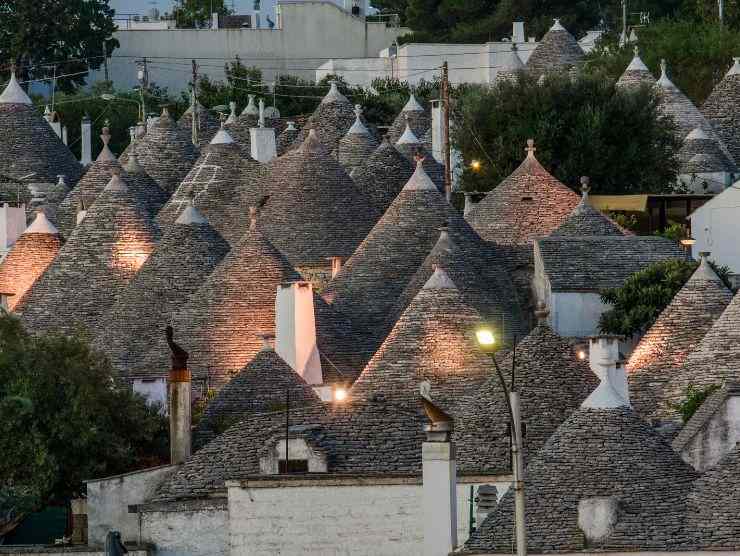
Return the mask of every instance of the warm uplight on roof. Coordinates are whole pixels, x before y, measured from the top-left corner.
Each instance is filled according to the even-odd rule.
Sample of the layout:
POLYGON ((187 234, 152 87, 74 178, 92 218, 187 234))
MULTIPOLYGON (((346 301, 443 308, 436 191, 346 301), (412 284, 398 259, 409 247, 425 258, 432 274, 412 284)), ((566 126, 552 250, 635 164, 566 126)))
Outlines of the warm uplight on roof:
POLYGON ((343 387, 338 387, 334 389, 334 395, 333 397, 335 402, 343 402, 347 400, 348 394, 347 390, 343 387))
POLYGON ((586 358, 586 353, 584 349, 579 349, 577 352, 577 356, 579 360, 585 360, 586 358))
POLYGON ((478 171, 481 169, 481 162, 478 160, 473 160, 471 163, 471 168, 472 170, 477 172, 478 171))

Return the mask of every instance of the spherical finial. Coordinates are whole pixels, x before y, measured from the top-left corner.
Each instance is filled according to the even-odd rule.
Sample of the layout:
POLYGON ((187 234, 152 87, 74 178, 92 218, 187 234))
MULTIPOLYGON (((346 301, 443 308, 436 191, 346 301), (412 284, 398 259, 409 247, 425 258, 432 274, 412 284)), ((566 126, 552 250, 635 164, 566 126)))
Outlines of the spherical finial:
POLYGON ((581 184, 581 189, 582 193, 587 194, 590 190, 590 178, 586 176, 582 176, 580 180, 581 184))
POLYGON ((639 48, 636 44, 633 49, 634 55, 635 57, 639 57, 639 48))

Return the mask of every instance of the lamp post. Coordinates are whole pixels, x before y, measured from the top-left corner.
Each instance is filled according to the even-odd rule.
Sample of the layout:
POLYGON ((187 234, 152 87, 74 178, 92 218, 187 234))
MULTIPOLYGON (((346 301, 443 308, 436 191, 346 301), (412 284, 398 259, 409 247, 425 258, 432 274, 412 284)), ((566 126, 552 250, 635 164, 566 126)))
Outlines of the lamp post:
POLYGON ((119 97, 115 95, 107 93, 103 93, 105 94, 100 95, 100 98, 106 101, 110 102, 114 101, 127 102, 136 104, 139 108, 139 110, 141 121, 145 121, 145 117, 143 101, 141 102, 131 99, 123 97, 119 97))
MULTIPOLYGON (((516 388, 514 380, 514 367, 512 371, 512 384, 509 388, 498 364, 495 357, 501 346, 493 330, 488 327, 482 327, 475 331, 477 342, 483 352, 490 355, 497 375, 506 398, 506 404, 512 425, 511 435, 513 476, 515 500, 515 524, 517 551, 517 556, 527 556, 524 483, 524 472, 522 446, 522 429, 519 394, 516 388)), ((515 363, 511 363, 513 368, 515 363)))
POLYGON ((686 260, 690 262, 693 260, 692 255, 692 246, 697 242, 694 238, 689 236, 680 240, 680 244, 685 248, 686 252, 686 260))

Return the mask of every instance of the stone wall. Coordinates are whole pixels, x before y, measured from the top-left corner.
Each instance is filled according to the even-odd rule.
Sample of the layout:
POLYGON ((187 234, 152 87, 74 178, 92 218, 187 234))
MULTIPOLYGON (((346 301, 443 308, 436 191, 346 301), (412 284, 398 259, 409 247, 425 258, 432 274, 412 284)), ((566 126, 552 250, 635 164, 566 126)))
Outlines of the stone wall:
POLYGON ((89 546, 103 546, 106 534, 112 529, 120 532, 125 543, 139 541, 140 527, 138 513, 129 513, 129 506, 142 504, 154 495, 156 488, 178 467, 168 465, 101 479, 87 481, 88 541, 89 546))
POLYGON ((722 457, 735 448, 736 444, 740 441, 740 395, 729 395, 724 403, 704 424, 689 441, 685 444, 680 453, 682 459, 691 465, 698 471, 703 472, 713 467, 722 457))
MULTIPOLYGON (((243 556, 261 554, 323 555, 332 554, 403 556, 422 554, 423 544, 423 525, 422 486, 419 479, 378 480, 357 478, 340 479, 327 477, 302 480, 259 480, 228 483, 229 525, 231 556, 243 556)), ((469 526, 471 486, 475 498, 475 489, 483 482, 471 478, 471 482, 458 484, 458 541, 461 545, 469 536, 469 526)), ((507 481, 492 481, 502 494, 508 486, 507 481)))
MULTIPOLYGON (((105 556, 104 551, 84 546, 46 546, 27 545, 23 546, 0 546, 0 555, 15 556, 46 556, 56 554, 73 554, 77 556, 105 556)), ((151 556, 153 552, 150 547, 136 547, 128 545, 128 556, 151 556)))

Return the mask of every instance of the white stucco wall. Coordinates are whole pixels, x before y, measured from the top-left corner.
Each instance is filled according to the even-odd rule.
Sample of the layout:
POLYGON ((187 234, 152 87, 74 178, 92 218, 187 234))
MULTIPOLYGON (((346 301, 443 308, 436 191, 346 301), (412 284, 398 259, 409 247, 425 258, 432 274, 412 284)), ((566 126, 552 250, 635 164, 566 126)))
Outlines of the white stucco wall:
POLYGON ((729 266, 733 274, 740 274, 740 243, 738 239, 740 235, 740 181, 700 207, 690 216, 692 236, 696 239, 696 243, 692 246, 692 256, 698 261, 700 252, 711 251, 711 259, 721 265, 729 266))
POLYGON ((552 292, 550 296, 550 310, 549 319, 551 326, 555 332, 564 337, 587 337, 599 334, 598 324, 601 314, 610 308, 601 301, 599 294, 584 292, 552 292))
POLYGON ((139 542, 139 519, 137 513, 128 513, 128 506, 142 504, 152 496, 157 488, 177 467, 168 465, 106 478, 87 481, 88 541, 91 546, 103 546, 106 534, 111 530, 120 531, 124 542, 139 542))
POLYGON ((698 471, 703 472, 715 466, 723 456, 732 451, 740 440, 740 395, 729 397, 723 405, 705 424, 684 447, 680 453, 682 459, 691 465, 698 471))
POLYGON ((142 537, 144 542, 153 544, 156 548, 156 556, 229 556, 229 532, 228 513, 224 499, 191 501, 162 505, 162 509, 148 509, 142 513, 142 537))
MULTIPOLYGON (((276 482, 274 486, 265 486, 266 483, 228 482, 229 525, 231 549, 231 556, 249 556, 275 554, 308 555, 365 555, 404 556, 422 554, 423 540, 423 528, 422 485, 417 481, 395 484, 368 484, 357 478, 356 484, 331 484, 313 480, 291 486, 276 482)), ((458 484, 458 541, 461 545, 469 536, 470 490, 471 483, 476 489, 483 482, 458 484)), ((495 484, 502 495, 508 487, 508 482, 490 480, 485 484, 495 484)))
MULTIPOLYGON (((398 37, 410 31, 405 28, 391 28, 382 23, 368 23, 362 18, 353 17, 329 1, 314 0, 281 4, 281 28, 269 29, 172 30, 138 31, 133 30, 116 32, 114 36, 121 43, 109 62, 110 77, 117 88, 129 88, 138 84, 135 60, 145 56, 150 57, 149 70, 151 82, 168 88, 171 93, 186 89, 190 76, 190 58, 198 59, 201 72, 214 80, 224 80, 224 63, 238 55, 246 66, 257 66, 263 69, 263 79, 270 81, 279 73, 287 73, 311 80, 315 79, 315 69, 332 57, 375 57, 398 37)), ((101 71, 94 73, 92 80, 102 79, 101 71)))

